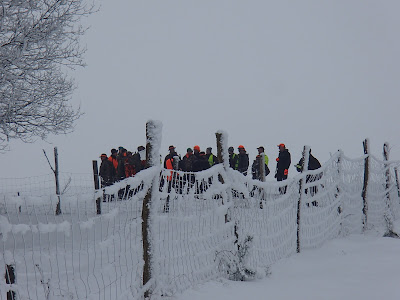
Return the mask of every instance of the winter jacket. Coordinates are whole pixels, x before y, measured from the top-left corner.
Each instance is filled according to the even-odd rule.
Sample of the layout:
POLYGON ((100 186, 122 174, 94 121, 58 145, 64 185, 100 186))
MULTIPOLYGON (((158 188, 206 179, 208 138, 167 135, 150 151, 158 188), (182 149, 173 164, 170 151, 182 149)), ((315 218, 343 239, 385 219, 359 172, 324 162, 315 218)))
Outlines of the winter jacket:
MULTIPOLYGON (((309 155, 308 170, 315 170, 321 167, 321 165, 319 161, 310 153, 309 155)), ((298 172, 302 172, 303 158, 301 158, 299 162, 296 166, 296 168, 298 172)))
MULTIPOLYGON (((252 178, 254 179, 261 180, 261 175, 260 171, 261 167, 260 165, 261 157, 260 155, 257 155, 252 165, 252 178)), ((268 167, 268 156, 264 154, 265 173, 265 177, 266 176, 270 173, 270 171, 268 167)))
POLYGON ((112 156, 108 157, 108 161, 109 159, 110 163, 111 161, 115 169, 115 171, 117 171, 118 163, 117 158, 112 156))
POLYGON ((180 162, 179 165, 179 169, 185 172, 193 172, 193 163, 195 159, 195 158, 194 154, 189 154, 187 153, 180 162))
POLYGON ((229 163, 231 168, 235 170, 238 170, 239 161, 239 157, 238 154, 234 153, 229 155, 229 163))
POLYGON ((238 156, 238 171, 245 175, 247 175, 247 171, 249 166, 249 158, 247 153, 239 153, 238 156))
POLYGON ((107 159, 103 159, 100 166, 99 174, 101 178, 101 187, 108 186, 114 183, 115 175, 116 174, 115 169, 112 163, 112 162, 107 159))
MULTIPOLYGON (((321 164, 310 152, 309 157, 308 170, 315 170, 321 168, 321 164)), ((312 175, 307 175, 306 178, 306 183, 313 182, 318 180, 322 178, 323 172, 320 173, 312 175)), ((296 166, 296 168, 298 172, 302 172, 303 171, 302 167, 303 163, 303 158, 301 158, 299 162, 296 166)))
POLYGON ((277 159, 277 164, 276 169, 275 178, 279 181, 287 179, 288 175, 288 170, 290 166, 291 162, 291 157, 290 153, 287 149, 283 149, 285 150, 279 152, 279 155, 277 159))
POLYGON ((171 169, 178 170, 178 167, 180 159, 177 153, 175 152, 174 152, 167 155, 166 156, 164 160, 164 168, 167 169, 171 169))
POLYGON ((127 158, 127 154, 125 153, 122 154, 117 156, 118 165, 117 169, 117 173, 116 175, 118 180, 122 180, 122 179, 126 178, 125 169, 125 163, 127 158))
POLYGON ((205 170, 209 168, 210 168, 209 162, 208 161, 205 154, 194 154, 193 168, 193 172, 197 172, 205 170))
POLYGON ((206 154, 206 157, 210 165, 210 167, 214 166, 214 165, 219 163, 217 156, 216 156, 212 154, 206 154))

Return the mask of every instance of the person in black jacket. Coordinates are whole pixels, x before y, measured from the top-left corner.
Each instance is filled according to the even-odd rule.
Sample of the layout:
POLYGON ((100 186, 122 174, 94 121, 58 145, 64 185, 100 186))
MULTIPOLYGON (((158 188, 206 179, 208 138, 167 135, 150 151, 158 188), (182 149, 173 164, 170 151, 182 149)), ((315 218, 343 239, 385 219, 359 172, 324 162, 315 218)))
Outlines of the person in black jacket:
MULTIPOLYGON (((320 168, 321 166, 320 162, 311 154, 311 148, 309 151, 309 155, 308 170, 315 170, 320 168)), ((296 166, 296 168, 298 172, 302 172, 303 170, 303 158, 301 158, 299 162, 296 166)))
MULTIPOLYGON (((194 156, 195 158, 193 162, 193 171, 196 172, 202 171, 207 169, 210 168, 210 165, 205 153, 203 152, 198 152, 196 150, 194 156)), ((193 148, 196 149, 196 146, 193 148)))
MULTIPOLYGON (((277 165, 275 174, 275 178, 279 181, 287 180, 288 176, 288 170, 290 166, 291 162, 291 157, 290 153, 287 148, 286 150, 285 144, 282 143, 278 145, 279 149, 279 155, 277 159, 276 157, 277 165)), ((279 188, 279 192, 282 194, 286 194, 287 186, 284 186, 279 188)))
POLYGON ((108 159, 107 155, 103 153, 100 157, 101 159, 101 163, 100 167, 99 174, 101 178, 101 188, 112 185, 114 183, 115 173, 116 175, 115 169, 112 162, 108 160, 108 159))
MULTIPOLYGON (((321 168, 321 164, 320 163, 311 153, 311 149, 310 148, 309 153, 308 170, 315 170, 321 168)), ((306 175, 306 183, 318 181, 320 179, 321 179, 323 173, 321 171, 321 173, 310 175, 312 174, 306 175)), ((303 172, 303 158, 301 158, 296 166, 296 170, 299 172, 303 172)), ((318 191, 318 185, 310 187, 310 192, 311 196, 314 196, 318 191)), ((312 203, 313 206, 318 206, 318 202, 314 201, 312 203)), ((305 191, 306 195, 308 193, 308 189, 306 189, 305 191)))
POLYGON ((242 173, 245 176, 247 176, 247 173, 249 165, 249 158, 243 145, 239 145, 238 150, 239 152, 238 157, 239 155, 238 164, 238 171, 242 173))
POLYGON ((278 181, 282 181, 287 179, 288 177, 288 170, 290 166, 291 162, 291 157, 290 153, 287 148, 286 150, 285 144, 282 143, 278 145, 279 149, 279 155, 277 159, 276 158, 277 163, 275 175, 275 177, 278 181))

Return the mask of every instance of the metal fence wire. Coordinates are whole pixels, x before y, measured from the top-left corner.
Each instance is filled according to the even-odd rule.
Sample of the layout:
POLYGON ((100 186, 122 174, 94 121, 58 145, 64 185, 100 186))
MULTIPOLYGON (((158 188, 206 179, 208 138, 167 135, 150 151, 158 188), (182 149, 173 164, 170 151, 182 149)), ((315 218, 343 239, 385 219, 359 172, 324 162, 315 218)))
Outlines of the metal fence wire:
POLYGON ((13 292, 17 299, 142 299, 150 285, 154 299, 175 294, 202 282, 221 277, 241 279, 259 272, 267 272, 270 265, 299 251, 319 247, 328 240, 379 226, 388 226, 400 216, 400 200, 395 178, 396 164, 369 156, 369 178, 366 196, 367 211, 362 197, 366 156, 359 159, 350 159, 339 151, 319 169, 302 173, 295 177, 279 183, 255 181, 220 163, 205 171, 195 173, 167 170, 156 165, 102 190, 95 191, 91 174, 60 174, 62 215, 55 215, 57 200, 53 176, 49 175, 19 179, 0 179, 0 265, 5 275, 8 266, 14 266, 16 282, 0 280, 0 299, 8 299, 7 293, 13 292), (142 210, 144 197, 151 191, 150 237, 152 246, 151 281, 148 286, 143 286, 142 210), (101 198, 102 214, 96 214, 96 198, 101 198))

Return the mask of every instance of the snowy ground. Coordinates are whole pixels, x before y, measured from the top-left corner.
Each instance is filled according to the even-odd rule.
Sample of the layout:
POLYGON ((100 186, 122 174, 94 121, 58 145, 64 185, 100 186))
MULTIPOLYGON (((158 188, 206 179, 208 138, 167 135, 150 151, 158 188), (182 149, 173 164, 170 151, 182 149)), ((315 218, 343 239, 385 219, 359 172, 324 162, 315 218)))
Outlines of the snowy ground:
MULTIPOLYGON (((329 241, 323 247, 313 250, 308 250, 278 262, 271 267, 271 274, 265 278, 250 282, 236 282, 224 280, 210 282, 187 291, 180 295, 175 296, 174 300, 189 300, 222 299, 237 300, 248 299, 310 300, 319 299, 328 300, 332 299, 351 300, 357 299, 368 300, 384 299, 389 300, 400 300, 400 239, 382 238, 382 231, 371 231, 363 235, 351 235, 345 238, 329 241)), ((400 222, 396 223, 396 231, 399 232, 400 222)))

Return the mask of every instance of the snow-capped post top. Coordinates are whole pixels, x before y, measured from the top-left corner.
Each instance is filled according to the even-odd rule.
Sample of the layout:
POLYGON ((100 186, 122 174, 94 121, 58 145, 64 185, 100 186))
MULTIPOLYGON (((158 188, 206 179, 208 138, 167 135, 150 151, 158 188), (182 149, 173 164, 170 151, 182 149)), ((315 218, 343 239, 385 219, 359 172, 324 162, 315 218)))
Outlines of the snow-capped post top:
POLYGON ((150 120, 146 124, 146 163, 147 167, 157 166, 159 161, 161 143, 162 135, 162 124, 160 121, 150 120))
POLYGON ((303 171, 308 171, 309 158, 311 147, 307 145, 306 146, 305 144, 303 152, 304 151, 303 155, 304 159, 303 164, 303 171))
POLYGON ((228 144, 228 133, 222 130, 218 130, 216 133, 217 143, 217 148, 220 147, 221 147, 221 149, 217 149, 218 159, 218 160, 223 162, 223 166, 226 171, 229 167, 229 163, 228 144), (221 155, 221 157, 218 156, 221 155))
POLYGON ((385 142, 383 148, 383 155, 384 161, 388 161, 389 159, 389 143, 387 142, 385 142))
POLYGON ((367 154, 365 155, 369 154, 369 139, 367 138, 363 141, 364 153, 365 154, 367 154))

